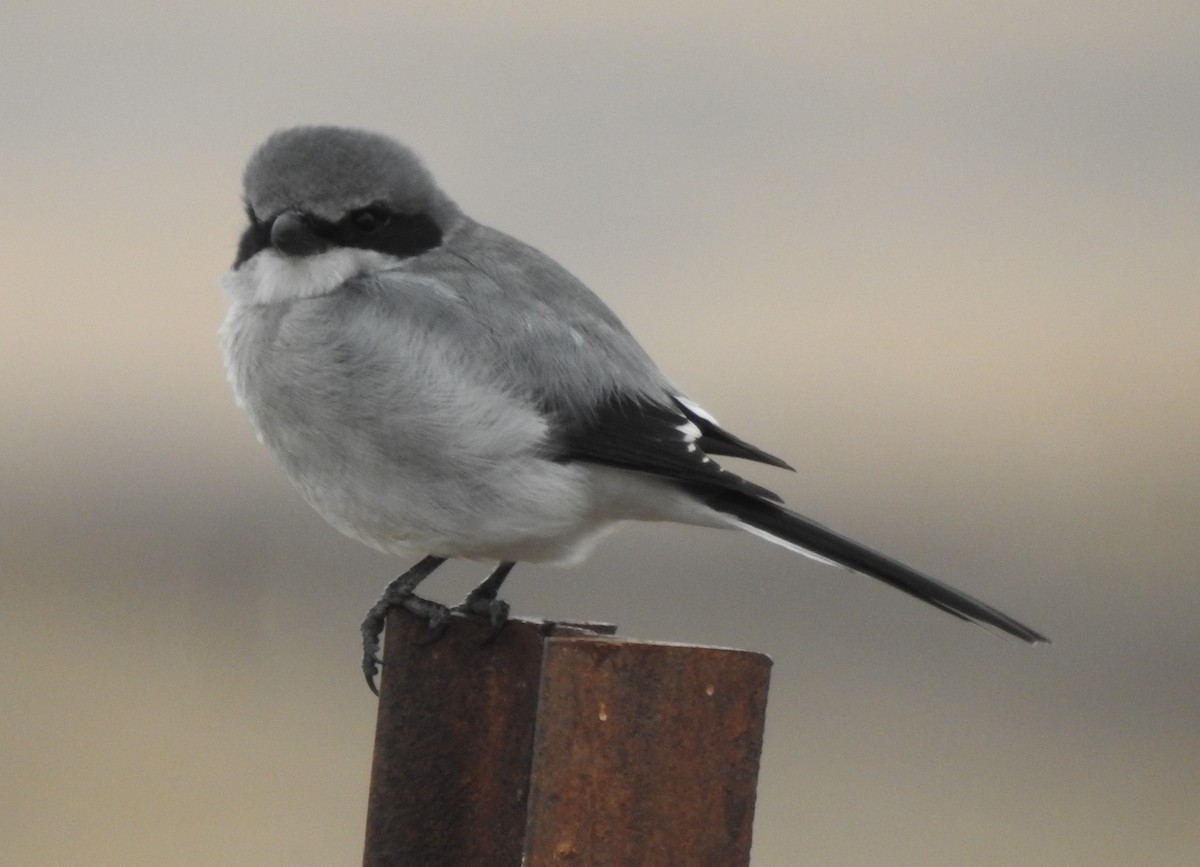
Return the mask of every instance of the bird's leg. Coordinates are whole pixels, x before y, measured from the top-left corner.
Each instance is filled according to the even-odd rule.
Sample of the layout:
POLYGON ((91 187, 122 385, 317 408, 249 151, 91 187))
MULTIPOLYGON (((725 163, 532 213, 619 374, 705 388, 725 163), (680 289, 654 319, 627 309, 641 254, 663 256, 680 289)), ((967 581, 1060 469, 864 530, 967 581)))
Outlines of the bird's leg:
POLYGON ((430 554, 388 584, 377 602, 371 607, 361 625, 363 648, 362 668, 370 689, 378 696, 375 677, 382 662, 378 655, 381 635, 385 626, 386 616, 390 608, 399 605, 420 616, 428 619, 430 628, 435 631, 430 640, 436 640, 443 633, 450 611, 444 606, 416 595, 414 589, 447 559, 430 554))
POLYGON ((487 618, 490 622, 493 628, 487 642, 493 641, 508 620, 510 608, 506 602, 497 598, 499 589, 514 566, 515 562, 501 562, 493 572, 471 592, 463 602, 454 609, 458 611, 487 618))

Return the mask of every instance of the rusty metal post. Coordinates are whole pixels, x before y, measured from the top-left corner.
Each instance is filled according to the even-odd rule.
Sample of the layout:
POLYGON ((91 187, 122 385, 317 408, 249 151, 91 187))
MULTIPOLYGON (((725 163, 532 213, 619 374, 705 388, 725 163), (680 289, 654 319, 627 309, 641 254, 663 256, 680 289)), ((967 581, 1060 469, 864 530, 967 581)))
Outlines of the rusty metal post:
POLYGON ((389 615, 367 822, 364 867, 552 867, 623 867, 686 864, 701 867, 746 867, 770 662, 765 656, 738 651, 632 642, 577 629, 525 621, 511 621, 493 644, 483 644, 488 625, 457 616, 444 637, 432 645, 420 645, 426 624, 401 610, 389 615))
POLYGON ((771 660, 762 654, 724 649, 589 638, 566 641, 550 638, 546 644, 534 755, 525 856, 527 867, 746 867, 748 863, 771 660))
POLYGON ((441 639, 429 645, 427 623, 399 608, 388 615, 368 810, 364 867, 496 867, 519 864, 525 829, 525 810, 543 645, 540 624, 513 620, 494 642, 484 644, 490 627, 480 621, 456 615, 441 639))

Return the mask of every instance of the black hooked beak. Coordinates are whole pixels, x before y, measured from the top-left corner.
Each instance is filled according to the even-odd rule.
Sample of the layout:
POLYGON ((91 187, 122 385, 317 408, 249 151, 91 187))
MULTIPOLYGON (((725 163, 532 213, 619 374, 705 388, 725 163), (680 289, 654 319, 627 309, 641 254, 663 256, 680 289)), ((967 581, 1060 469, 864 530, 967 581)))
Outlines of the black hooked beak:
POLYGON ((302 256, 320 252, 328 247, 328 243, 316 234, 308 218, 302 213, 295 211, 283 211, 272 221, 270 231, 271 245, 280 252, 289 256, 302 256))

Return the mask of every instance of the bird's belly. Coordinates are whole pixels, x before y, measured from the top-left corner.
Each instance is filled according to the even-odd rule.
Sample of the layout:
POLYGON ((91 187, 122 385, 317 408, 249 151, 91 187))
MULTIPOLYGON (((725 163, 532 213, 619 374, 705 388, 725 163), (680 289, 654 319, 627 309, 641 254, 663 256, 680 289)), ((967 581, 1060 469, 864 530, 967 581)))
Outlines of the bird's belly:
POLYGON ((510 462, 497 464, 488 471, 461 475, 445 470, 434 473, 398 461, 386 466, 344 464, 334 473, 288 468, 289 475, 308 502, 336 529, 383 552, 415 551, 476 560, 554 562, 576 560, 605 526, 589 520, 586 496, 573 477, 574 469, 542 461, 516 458, 510 462))
POLYGON ((492 560, 568 562, 580 559, 596 540, 625 519, 656 520, 659 516, 614 486, 590 465, 558 462, 548 457, 546 420, 537 408, 502 392, 440 344, 420 334, 387 333, 387 340, 364 341, 360 332, 319 327, 330 318, 328 299, 313 299, 280 312, 260 307, 235 309, 227 321, 224 337, 229 377, 261 440, 271 449, 306 500, 336 529, 381 551, 415 550, 440 556, 492 560))
POLYGON ((431 424, 418 412, 407 418, 391 416, 384 436, 384 419, 325 417, 300 423, 293 417, 282 423, 271 414, 252 413, 261 437, 280 461, 292 482, 315 510, 339 531, 380 551, 392 553, 415 551, 443 556, 495 561, 569 562, 580 558, 613 521, 595 521, 588 473, 579 466, 550 461, 540 454, 540 443, 515 440, 505 446, 503 437, 489 438, 484 432, 459 425, 453 432, 431 424))

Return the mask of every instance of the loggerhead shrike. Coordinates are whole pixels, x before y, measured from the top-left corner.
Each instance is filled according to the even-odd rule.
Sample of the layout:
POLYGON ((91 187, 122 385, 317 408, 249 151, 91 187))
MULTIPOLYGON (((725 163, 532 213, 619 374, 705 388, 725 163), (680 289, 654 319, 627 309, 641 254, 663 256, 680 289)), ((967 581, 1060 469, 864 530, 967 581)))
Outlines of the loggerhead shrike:
POLYGON ((965 620, 986 624, 1033 644, 1047 640, 1041 634, 981 602, 783 507, 777 495, 720 467, 713 456, 741 458, 790 469, 786 463, 730 433, 665 377, 610 309, 569 272, 538 251, 463 214, 408 148, 381 134, 329 126, 304 126, 275 132, 253 153, 244 172, 244 201, 249 222, 222 285, 233 302, 220 332, 225 363, 237 400, 304 498, 336 529, 385 553, 415 550, 428 555, 390 584, 363 624, 364 672, 373 690, 380 636, 388 607, 399 604, 443 628, 449 609, 415 595, 415 587, 448 557, 497 562, 499 566, 458 608, 490 618, 497 630, 508 615, 497 591, 516 561, 573 563, 623 520, 668 521, 707 527, 740 529, 821 561, 869 575, 965 620))

